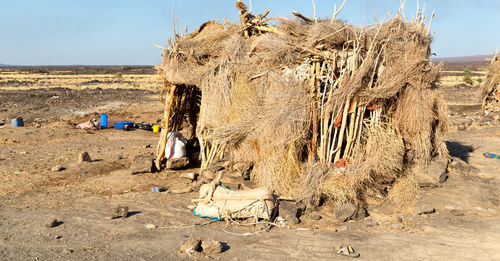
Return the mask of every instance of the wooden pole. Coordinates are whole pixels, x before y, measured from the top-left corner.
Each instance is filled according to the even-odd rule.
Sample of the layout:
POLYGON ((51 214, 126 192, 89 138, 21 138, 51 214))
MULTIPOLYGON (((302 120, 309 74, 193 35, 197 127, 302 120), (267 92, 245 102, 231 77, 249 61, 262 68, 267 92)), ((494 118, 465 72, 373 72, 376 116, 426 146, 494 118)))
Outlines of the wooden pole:
POLYGON ((347 123, 347 118, 349 110, 351 100, 350 96, 346 101, 346 103, 344 107, 344 109, 342 121, 340 128, 339 137, 337 146, 336 151, 337 151, 334 159, 334 163, 338 161, 340 159, 342 151, 342 147, 344 138, 344 135, 347 123))
POLYGON ((172 85, 170 93, 168 99, 169 101, 164 113, 164 122, 165 126, 162 131, 157 152, 157 157, 155 162, 156 168, 157 170, 161 170, 161 162, 164 157, 165 152, 168 133, 170 118, 172 107, 173 104, 175 91, 177 87, 177 85, 172 85))

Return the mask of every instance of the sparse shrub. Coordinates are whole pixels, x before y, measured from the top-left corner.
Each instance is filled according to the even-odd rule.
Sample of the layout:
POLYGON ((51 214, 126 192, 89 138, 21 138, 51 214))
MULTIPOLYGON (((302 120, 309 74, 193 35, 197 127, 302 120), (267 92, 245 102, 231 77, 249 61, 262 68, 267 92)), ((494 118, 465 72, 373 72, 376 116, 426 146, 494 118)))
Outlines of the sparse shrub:
POLYGON ((482 78, 478 78, 476 81, 480 84, 482 84, 483 81, 482 78))
POLYGON ((474 83, 471 76, 472 72, 468 69, 465 69, 463 73, 463 82, 467 84, 467 85, 471 85, 471 87, 474 83))
POLYGON ((122 73, 121 72, 117 72, 117 73, 113 75, 117 78, 122 78, 122 73))

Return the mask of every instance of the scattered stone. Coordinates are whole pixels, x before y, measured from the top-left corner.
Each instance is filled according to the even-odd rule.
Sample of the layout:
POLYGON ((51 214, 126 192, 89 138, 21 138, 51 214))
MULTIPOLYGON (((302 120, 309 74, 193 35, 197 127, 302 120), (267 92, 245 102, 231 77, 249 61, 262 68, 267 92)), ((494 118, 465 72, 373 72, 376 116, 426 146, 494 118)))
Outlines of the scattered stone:
POLYGON ((210 165, 210 166, 202 171, 200 175, 206 179, 209 180, 213 180, 216 176, 219 171, 223 171, 224 169, 224 168, 218 165, 210 165))
POLYGON ((51 228, 56 227, 58 224, 58 220, 54 218, 55 219, 51 219, 47 224, 46 222, 46 227, 51 228))
POLYGON ((393 229, 402 230, 404 229, 403 225, 402 225, 398 223, 399 224, 395 224, 391 225, 392 230, 393 229))
POLYGON ((334 208, 334 213, 337 219, 341 222, 346 222, 350 220, 359 220, 368 217, 368 213, 366 209, 362 206, 358 206, 352 203, 346 203, 348 204, 338 205, 334 208))
POLYGON ((255 182, 251 181, 250 181, 244 180, 246 181, 241 182, 241 188, 244 190, 248 190, 256 188, 256 186, 255 182))
POLYGON ((154 160, 151 156, 147 156, 141 155, 142 156, 138 156, 134 157, 133 161, 129 168, 133 174, 150 173, 154 172, 155 169, 154 164, 154 160))
POLYGON ((414 211, 413 211, 415 215, 416 215, 432 214, 436 212, 435 208, 434 208, 431 206, 426 204, 422 204, 414 207, 414 211))
POLYGON ((199 240, 193 237, 188 237, 185 241, 183 245, 181 246, 180 251, 182 253, 193 254, 196 252, 201 252, 202 248, 201 247, 201 240, 199 240))
POLYGON ((280 201, 279 204, 279 216, 286 220, 287 223, 290 224, 295 225, 293 224, 297 224, 301 221, 297 218, 299 217, 302 210, 298 205, 297 207, 297 203, 292 201, 280 201))
POLYGON ((448 172, 449 160, 438 160, 436 161, 432 161, 428 166, 428 174, 440 183, 442 183, 446 181, 448 177, 448 172))
POLYGON ((397 220, 398 223, 402 223, 403 221, 401 217, 398 217, 397 220))
POLYGON ((149 143, 148 145, 144 145, 143 148, 144 149, 151 148, 151 146, 149 143))
POLYGON ((51 168, 52 173, 53 172, 57 172, 61 171, 65 169, 65 167, 58 165, 57 165, 51 168))
POLYGON ((180 169, 184 168, 188 166, 190 162, 188 157, 181 157, 183 158, 173 159, 168 159, 166 163, 166 168, 168 169, 172 169, 177 170, 175 169, 180 169))
POLYGON ((193 191, 193 186, 192 188, 191 184, 185 184, 179 183, 181 184, 177 184, 172 187, 169 188, 169 192, 173 194, 180 194, 189 193, 193 191))
POLYGON ((449 166, 449 169, 453 170, 466 175, 470 175, 478 172, 478 169, 459 158, 454 157, 453 159, 452 157, 452 161, 449 166))
POLYGON ((151 230, 153 229, 156 229, 157 227, 157 225, 153 224, 148 224, 147 223, 146 228, 151 230))
POLYGON ((221 181, 221 184, 224 186, 236 191, 241 189, 241 184, 238 182, 227 182, 221 181))
POLYGON ((358 207, 355 204, 349 203, 346 204, 338 205, 334 207, 334 213, 336 218, 341 222, 346 222, 352 219, 355 219, 356 215, 358 211, 358 207))
POLYGON ((369 216, 368 212, 365 207, 358 206, 358 208, 357 212, 355 216, 355 219, 358 220, 363 219, 369 216))
POLYGON ((89 162, 91 162, 92 161, 90 156, 88 152, 84 151, 79 154, 78 163, 89 162))
POLYGON ((213 180, 215 178, 216 172, 213 171, 213 169, 208 168, 203 170, 202 170, 200 174, 200 176, 204 178, 206 180, 213 180))
POLYGON ((448 176, 448 169, 449 161, 444 159, 442 160, 435 160, 429 163, 427 169, 420 166, 414 167, 413 171, 416 177, 418 183, 420 187, 436 187, 447 180, 448 176))
POLYGON ((187 173, 183 173, 182 172, 181 177, 184 178, 194 181, 195 179, 196 181, 199 175, 198 173, 194 173, 191 172, 187 173))
POLYGON ((464 213, 458 210, 454 209, 452 209, 451 211, 450 209, 450 213, 454 215, 455 216, 464 216, 464 213))
POLYGON ((202 252, 206 255, 213 255, 221 253, 223 249, 221 242, 216 241, 212 239, 203 239, 201 244, 202 252))
POLYGON ((111 219, 121 218, 125 218, 128 217, 128 210, 129 210, 128 206, 118 206, 118 207, 114 209, 111 219))
POLYGON ((251 171, 252 171, 254 166, 253 162, 247 162, 241 161, 243 162, 238 162, 233 165, 233 169, 239 173, 245 180, 250 180, 251 176, 250 177, 251 171))
POLYGON ((342 246, 342 245, 337 248, 334 247, 334 251, 338 254, 344 256, 346 256, 354 258, 357 258, 361 255, 355 251, 351 246, 347 245, 348 246, 342 246))
POLYGON ((206 181, 202 180, 198 180, 198 181, 192 184, 192 189, 194 192, 198 192, 200 188, 203 184, 206 184, 206 181))
POLYGON ((379 223, 371 218, 367 218, 366 220, 365 218, 365 225, 368 227, 372 227, 379 226, 379 223))
POLYGON ((62 253, 63 252, 65 254, 69 254, 74 252, 74 250, 72 249, 63 249, 62 253))
POLYGON ((311 220, 317 221, 322 219, 322 216, 317 212, 311 212, 306 215, 304 216, 307 218, 311 220))
POLYGON ((125 158, 120 154, 116 155, 114 157, 115 160, 121 160, 125 158))

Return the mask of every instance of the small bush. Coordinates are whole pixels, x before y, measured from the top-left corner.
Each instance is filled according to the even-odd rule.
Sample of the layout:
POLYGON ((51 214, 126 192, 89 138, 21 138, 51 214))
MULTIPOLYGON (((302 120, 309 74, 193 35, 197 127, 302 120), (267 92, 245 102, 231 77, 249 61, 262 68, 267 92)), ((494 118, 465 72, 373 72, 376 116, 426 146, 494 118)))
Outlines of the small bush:
POLYGON ((117 73, 113 75, 117 78, 122 78, 122 73, 121 72, 117 72, 117 73))
POLYGON ((483 82, 482 78, 478 78, 476 81, 480 84, 483 82))
POLYGON ((471 87, 474 83, 471 76, 472 72, 470 70, 466 69, 465 69, 463 73, 463 82, 467 84, 467 85, 471 85, 471 87))

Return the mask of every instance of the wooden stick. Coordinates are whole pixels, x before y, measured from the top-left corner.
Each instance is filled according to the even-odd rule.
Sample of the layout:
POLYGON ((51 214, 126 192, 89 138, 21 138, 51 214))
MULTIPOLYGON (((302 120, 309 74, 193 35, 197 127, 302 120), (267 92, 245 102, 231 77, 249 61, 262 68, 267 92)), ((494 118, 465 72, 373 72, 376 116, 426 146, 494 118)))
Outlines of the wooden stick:
POLYGON ((297 11, 293 11, 292 14, 298 18, 302 19, 304 22, 308 23, 312 23, 313 21, 313 20, 303 15, 299 12, 297 11))
MULTIPOLYGON (((346 138, 347 140, 346 148, 344 154, 344 158, 348 157, 350 153, 351 148, 353 144, 355 132, 355 125, 356 113, 357 109, 354 113, 350 113, 350 117, 349 128, 348 134, 346 138)), ((357 99, 353 98, 352 104, 355 109, 357 106, 357 99)))
POLYGON ((487 94, 484 98, 482 103, 481 112, 484 112, 485 110, 486 102, 489 95, 487 94))
POLYGON ((314 20, 316 24, 318 22, 316 8, 315 2, 316 1, 312 0, 314 12, 314 20))
POLYGON ((273 18, 268 18, 257 23, 257 25, 261 25, 265 23, 273 20, 277 20, 290 21, 289 19, 282 17, 271 17, 273 18))
POLYGON ((152 43, 153 46, 160 49, 164 50, 168 50, 168 48, 157 45, 154 43, 152 43))
POLYGON ((433 12, 430 19, 428 27, 429 34, 431 31, 431 27, 433 19, 435 15, 435 12, 433 12))
POLYGON ((339 134, 339 139, 337 145, 336 154, 334 160, 334 162, 337 162, 340 158, 342 151, 341 149, 343 144, 344 134, 346 128, 346 124, 347 120, 348 112, 350 106, 349 105, 351 99, 349 96, 344 107, 343 117, 339 134))
POLYGON ((265 25, 267 26, 256 26, 255 28, 260 31, 265 31, 273 33, 280 35, 285 35, 285 33, 277 28, 269 25, 265 25))
MULTIPOLYGON (((166 138, 163 136, 167 135, 164 128, 162 128, 159 141, 157 147, 156 154, 157 156, 160 155, 161 146, 162 146, 164 138, 166 138)), ((165 122, 165 120, 167 112, 167 108, 165 106, 163 118, 163 122, 165 122)), ((165 97, 165 105, 168 104, 169 97, 167 94, 165 97)))
POLYGON ((171 112, 174 99, 174 96, 177 85, 172 85, 171 90, 169 97, 169 104, 164 115, 165 127, 163 131, 162 129, 162 134, 164 134, 161 138, 160 143, 161 141, 160 147, 159 154, 157 154, 156 163, 155 161, 157 170, 161 170, 161 162, 164 156, 165 152, 166 145, 168 133, 170 117, 171 112))

